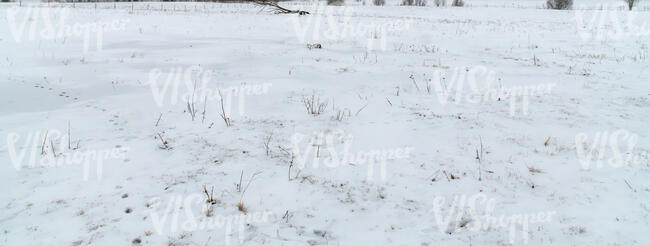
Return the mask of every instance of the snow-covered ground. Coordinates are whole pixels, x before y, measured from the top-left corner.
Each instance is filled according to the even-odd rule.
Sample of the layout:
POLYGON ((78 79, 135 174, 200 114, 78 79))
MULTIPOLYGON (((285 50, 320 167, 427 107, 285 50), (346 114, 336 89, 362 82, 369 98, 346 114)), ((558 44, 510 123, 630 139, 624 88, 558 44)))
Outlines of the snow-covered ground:
POLYGON ((349 0, 345 6, 328 7, 322 2, 281 2, 282 7, 311 11, 311 15, 276 14, 251 3, 104 3, 72 4, 24 2, 0 4, 0 212, 0 245, 536 245, 650 245, 650 59, 650 3, 646 2, 629 12, 617 1, 575 1, 574 10, 546 10, 542 0, 466 0, 466 7, 409 7, 390 0, 384 7, 349 0))

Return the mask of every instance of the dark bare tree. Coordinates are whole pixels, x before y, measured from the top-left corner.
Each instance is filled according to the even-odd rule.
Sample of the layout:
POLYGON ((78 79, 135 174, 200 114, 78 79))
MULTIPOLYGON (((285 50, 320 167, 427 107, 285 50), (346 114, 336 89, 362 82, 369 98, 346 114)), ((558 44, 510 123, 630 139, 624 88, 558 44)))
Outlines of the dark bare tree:
POLYGON ((633 10, 631 9, 633 8, 635 4, 639 2, 639 0, 623 0, 627 3, 629 10, 633 10))
POLYGON ((570 9, 573 5, 573 0, 547 0, 546 4, 547 8, 552 9, 561 10, 565 10, 570 9))

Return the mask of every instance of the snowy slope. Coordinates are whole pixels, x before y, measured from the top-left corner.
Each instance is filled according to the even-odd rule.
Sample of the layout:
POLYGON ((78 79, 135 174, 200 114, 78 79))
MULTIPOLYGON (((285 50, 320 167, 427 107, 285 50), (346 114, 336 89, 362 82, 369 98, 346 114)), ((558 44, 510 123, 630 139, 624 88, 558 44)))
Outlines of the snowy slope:
POLYGON ((560 11, 542 9, 543 1, 468 0, 465 8, 408 7, 391 0, 383 8, 352 1, 341 7, 328 7, 310 2, 288 2, 280 5, 310 11, 311 16, 277 15, 252 4, 193 3, 126 3, 76 4, 18 3, 0 4, 0 181, 5 188, 0 197, 0 245, 555 245, 650 245, 650 212, 650 62, 648 58, 650 11, 646 2, 631 13, 620 8, 617 1, 603 1, 608 7, 589 1, 578 1, 576 10, 560 11), (317 108, 322 102, 322 113, 310 115, 304 103, 313 99, 317 108), (194 120, 185 99, 194 92, 194 120), (221 98, 231 125, 224 123, 221 98))

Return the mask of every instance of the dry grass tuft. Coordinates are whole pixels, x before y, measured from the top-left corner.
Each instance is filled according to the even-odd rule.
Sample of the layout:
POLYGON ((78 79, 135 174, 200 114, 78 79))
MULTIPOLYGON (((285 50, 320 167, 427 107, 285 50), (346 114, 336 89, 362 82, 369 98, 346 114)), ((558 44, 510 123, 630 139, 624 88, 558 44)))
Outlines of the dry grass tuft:
POLYGON ((248 211, 248 210, 242 202, 241 202, 237 204, 237 207, 239 211, 244 213, 245 215, 248 211))
POLYGON ((309 115, 319 115, 323 113, 327 107, 327 102, 325 101, 321 101, 319 97, 318 97, 314 94, 313 93, 311 97, 304 97, 303 100, 304 105, 309 115))

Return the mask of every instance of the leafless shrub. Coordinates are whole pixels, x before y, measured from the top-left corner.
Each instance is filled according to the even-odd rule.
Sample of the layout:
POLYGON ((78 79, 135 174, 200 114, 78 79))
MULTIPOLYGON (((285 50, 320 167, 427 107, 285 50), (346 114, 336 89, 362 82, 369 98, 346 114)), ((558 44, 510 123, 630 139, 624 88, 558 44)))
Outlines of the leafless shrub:
POLYGON ((385 5, 385 0, 373 0, 373 4, 376 6, 381 6, 385 5))
POLYGON ((562 10, 566 10, 571 8, 573 4, 573 0, 547 0, 546 5, 547 8, 551 9, 562 10))
POLYGON ((308 114, 315 115, 319 115, 324 112, 327 107, 327 102, 322 102, 318 96, 317 98, 315 94, 312 94, 311 98, 307 97, 303 98, 303 102, 305 107, 308 112, 308 114))
POLYGON ((447 3, 446 0, 434 0, 434 5, 437 7, 442 7, 446 6, 447 3))
POLYGON ((426 0, 403 0, 401 4, 403 6, 426 6, 426 0))
POLYGON ((453 0, 451 5, 455 7, 463 7, 464 5, 464 1, 462 0, 453 0))
POLYGON ((343 6, 344 4, 344 0, 327 0, 327 5, 339 6, 343 6))

